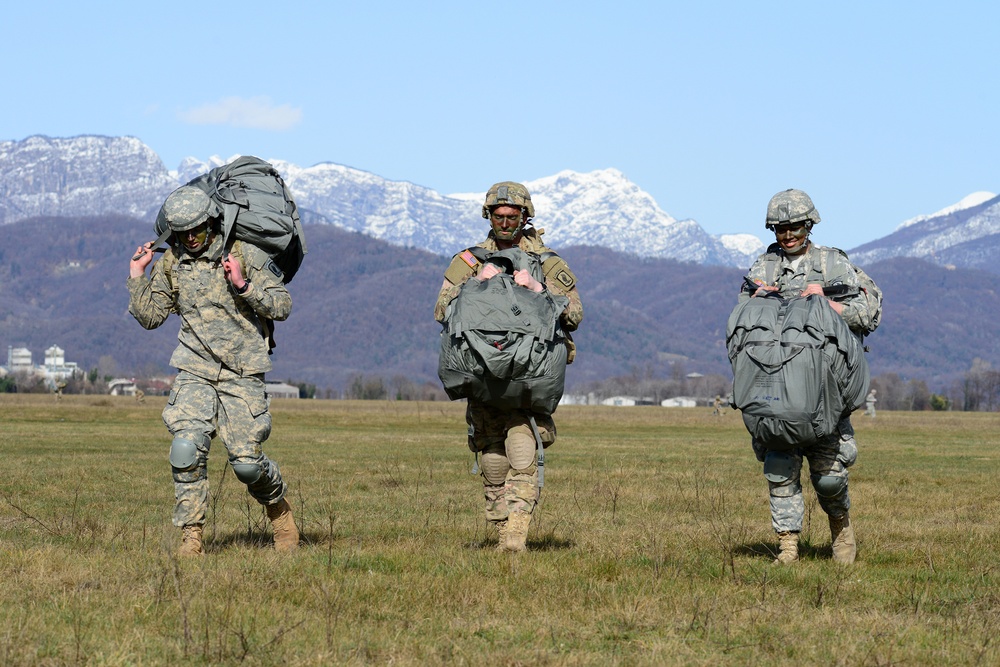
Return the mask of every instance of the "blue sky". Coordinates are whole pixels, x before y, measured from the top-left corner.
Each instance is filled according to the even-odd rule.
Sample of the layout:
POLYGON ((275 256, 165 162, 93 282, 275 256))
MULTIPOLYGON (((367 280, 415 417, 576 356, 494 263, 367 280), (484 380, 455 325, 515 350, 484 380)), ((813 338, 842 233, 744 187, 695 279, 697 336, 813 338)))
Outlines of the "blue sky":
POLYGON ((1000 191, 997 66, 1000 61, 1000 2, 785 3, 687 2, 405 2, 69 3, 40 0, 5 7, 2 20, 0 140, 19 140, 34 134, 62 137, 89 134, 138 136, 173 170, 182 158, 247 153, 300 164, 334 162, 449 193, 483 191, 496 180, 533 180, 565 170, 619 169, 676 218, 695 218, 710 234, 753 232, 766 239, 763 221, 767 200, 789 186, 809 191, 824 219, 815 232, 816 241, 848 249, 887 234, 907 218, 936 211, 977 190, 1000 191))

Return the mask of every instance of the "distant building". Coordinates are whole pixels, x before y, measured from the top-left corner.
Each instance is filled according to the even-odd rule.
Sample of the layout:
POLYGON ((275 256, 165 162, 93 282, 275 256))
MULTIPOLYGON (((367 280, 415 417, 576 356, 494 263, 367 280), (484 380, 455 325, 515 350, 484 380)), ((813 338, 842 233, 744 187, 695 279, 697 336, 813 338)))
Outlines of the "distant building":
POLYGON ((45 350, 44 364, 40 366, 34 366, 31 351, 24 347, 18 347, 8 346, 8 356, 7 365, 5 369, 7 373, 33 375, 43 377, 47 385, 54 388, 57 384, 73 377, 80 370, 76 362, 66 362, 64 349, 54 345, 45 350))
POLYGON ((601 405, 621 407, 626 406, 635 406, 640 399, 629 396, 614 396, 602 400, 601 405))
POLYGON ((29 349, 23 347, 15 348, 8 346, 8 355, 7 368, 8 372, 13 373, 23 372, 28 373, 34 373, 34 368, 32 358, 32 354, 29 349))
POLYGON ((135 396, 137 391, 137 387, 135 381, 131 379, 118 378, 108 382, 108 392, 110 395, 135 396))
POLYGON ((53 345, 45 351, 45 362, 43 368, 43 373, 48 381, 54 381, 65 380, 73 377, 79 369, 77 363, 73 362, 66 362, 64 350, 57 346, 53 345))
POLYGON ((276 382, 267 382, 265 389, 267 394, 272 398, 293 398, 298 399, 300 396, 298 387, 290 385, 286 383, 276 382))
POLYGON ((673 397, 661 401, 660 405, 663 407, 686 408, 692 408, 697 407, 697 403, 696 399, 688 397, 673 397))

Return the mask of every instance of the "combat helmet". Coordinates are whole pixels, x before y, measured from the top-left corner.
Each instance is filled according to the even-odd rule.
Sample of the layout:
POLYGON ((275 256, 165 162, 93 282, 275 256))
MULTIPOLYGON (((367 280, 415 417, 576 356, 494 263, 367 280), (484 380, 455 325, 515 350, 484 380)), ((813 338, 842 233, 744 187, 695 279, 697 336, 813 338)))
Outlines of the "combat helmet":
POLYGON ((162 214, 172 232, 183 232, 195 228, 210 218, 219 215, 219 208, 203 190, 193 186, 182 186, 170 194, 166 199, 162 207, 162 214))
POLYGON ((534 218, 535 210, 528 191, 525 186, 516 182, 506 181, 494 184, 488 191, 482 209, 482 218, 489 219, 491 211, 494 207, 506 205, 523 209, 526 219, 534 218))
POLYGON ((809 196, 803 191, 795 189, 788 189, 773 196, 769 202, 767 210, 765 227, 772 231, 774 226, 780 224, 792 224, 802 222, 808 222, 811 226, 820 222, 820 216, 809 196))

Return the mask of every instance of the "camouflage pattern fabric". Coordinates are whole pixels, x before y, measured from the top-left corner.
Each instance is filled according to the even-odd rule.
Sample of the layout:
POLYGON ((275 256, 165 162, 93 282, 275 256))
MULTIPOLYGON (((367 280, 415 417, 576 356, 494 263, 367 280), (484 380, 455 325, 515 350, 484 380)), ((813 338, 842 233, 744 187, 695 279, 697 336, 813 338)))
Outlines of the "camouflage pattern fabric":
MULTIPOLYGON (((535 440, 531 428, 528 413, 522 410, 507 412, 491 408, 477 401, 470 400, 467 409, 467 422, 470 428, 470 447, 482 453, 482 470, 487 519, 493 522, 504 521, 510 513, 517 511, 531 513, 539 499, 535 440)), ((542 264, 546 287, 555 294, 569 297, 569 303, 559 317, 567 333, 576 330, 583 318, 583 309, 575 277, 564 260, 554 258, 542 264)), ((457 297, 462 283, 481 272, 482 266, 470 253, 458 253, 445 272, 445 280, 439 293, 434 312, 436 321, 443 322, 448 304, 457 297)), ((518 247, 524 251, 539 254, 549 251, 542 241, 543 230, 529 227, 524 229, 518 247)), ((536 414, 535 419, 544 446, 549 446, 556 439, 556 428, 551 416, 536 414)), ((492 252, 500 250, 491 230, 486 240, 476 245, 492 252)), ((569 355, 575 355, 575 345, 568 339, 569 355)))
MULTIPOLYGON (((848 469, 857 458, 857 446, 849 416, 845 416, 838 424, 838 431, 825 442, 811 448, 795 450, 790 453, 797 462, 787 482, 777 483, 769 481, 772 526, 776 532, 801 532, 804 510, 802 488, 799 479, 803 456, 809 461, 810 473, 813 484, 822 476, 843 477, 844 490, 833 498, 818 497, 821 508, 831 516, 842 516, 849 508, 848 469)), ((777 286, 781 292, 802 291, 811 283, 825 285, 843 284, 853 287, 859 286, 859 279, 846 254, 836 249, 823 247, 810 242, 803 254, 797 257, 788 257, 777 244, 773 244, 755 261, 747 276, 757 284, 777 286)), ((868 331, 872 321, 869 303, 862 293, 839 302, 844 306, 842 316, 852 331, 858 334, 868 331)), ((756 442, 751 442, 758 460, 763 461, 766 453, 756 442)), ((753 297, 746 291, 741 291, 740 302, 753 297)))
POLYGON ((241 245, 246 280, 252 285, 244 295, 237 295, 225 278, 220 259, 222 251, 221 235, 217 235, 203 253, 193 257, 180 246, 168 249, 161 260, 154 264, 149 278, 142 276, 127 279, 130 296, 129 312, 146 330, 160 326, 173 311, 182 319, 178 344, 170 360, 172 366, 207 379, 217 379, 223 367, 244 375, 254 375, 272 370, 267 343, 263 336, 262 319, 285 320, 291 312, 291 297, 267 254, 246 242, 241 245))
POLYGON ((179 527, 204 524, 209 500, 207 465, 211 436, 217 432, 227 450, 230 464, 257 464, 262 474, 257 481, 247 486, 250 495, 263 505, 274 505, 284 497, 286 488, 277 465, 264 454, 261 444, 270 436, 271 424, 263 375, 243 377, 224 368, 218 380, 207 380, 182 370, 176 378, 167 404, 162 413, 164 423, 173 435, 204 434, 205 438, 192 438, 199 442, 197 464, 193 470, 173 470, 176 503, 172 523, 179 527))
MULTIPOLYGON (((174 312, 182 318, 178 345, 170 360, 179 371, 162 418, 173 435, 190 434, 195 442, 207 441, 217 432, 228 450, 230 463, 258 463, 263 475, 247 489, 262 505, 278 503, 286 491, 277 466, 264 455, 261 446, 270 433, 270 418, 262 373, 272 368, 263 334, 262 319, 285 320, 291 311, 291 297, 267 254, 247 242, 239 248, 244 274, 251 287, 239 296, 225 278, 221 260, 223 246, 218 234, 203 252, 192 256, 181 246, 168 249, 162 259, 154 264, 149 279, 145 275, 127 279, 130 296, 129 312, 145 329, 157 328, 174 312)), ((203 523, 208 499, 207 461, 209 444, 198 444, 198 462, 193 470, 174 471, 177 504, 173 519, 176 526, 203 523)))
MULTIPOLYGON (((805 513, 803 493, 800 478, 803 458, 808 459, 811 483, 815 486, 820 477, 836 477, 844 479, 843 490, 835 496, 827 497, 817 493, 817 498, 821 508, 826 514, 836 517, 844 516, 850 508, 850 501, 848 485, 848 469, 857 460, 857 446, 849 419, 843 418, 838 426, 840 433, 832 436, 825 442, 809 448, 780 453, 789 457, 791 466, 786 479, 781 481, 768 480, 772 527, 776 533, 789 532, 801 532, 805 513)), ((752 445, 759 461, 763 461, 766 453, 754 441, 752 445)))
POLYGON ((810 197, 804 191, 793 189, 788 189, 773 196, 768 205, 765 228, 772 229, 774 225, 783 224, 794 224, 802 222, 817 224, 822 220, 810 197))
MULTIPOLYGON (((536 457, 537 447, 530 423, 530 414, 525 411, 501 411, 477 401, 468 402, 466 418, 470 428, 471 447, 481 453, 481 473, 483 478, 487 520, 494 522, 503 521, 512 513, 518 511, 531 514, 540 496, 536 457)), ((535 419, 544 447, 551 445, 556 439, 556 428, 551 416, 535 414, 535 419)))
POLYGON ((209 219, 211 213, 216 213, 215 206, 207 194, 198 188, 187 186, 182 186, 169 195, 162 206, 162 214, 166 219, 171 230, 175 232, 183 232, 194 228, 209 219))

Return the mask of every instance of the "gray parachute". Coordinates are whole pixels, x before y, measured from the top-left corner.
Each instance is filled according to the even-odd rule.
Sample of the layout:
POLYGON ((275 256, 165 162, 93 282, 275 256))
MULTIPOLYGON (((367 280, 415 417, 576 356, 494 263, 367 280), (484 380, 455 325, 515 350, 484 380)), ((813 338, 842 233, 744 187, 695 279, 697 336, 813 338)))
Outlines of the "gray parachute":
POLYGON ((504 269, 504 273, 487 280, 470 279, 463 284, 458 295, 448 306, 440 341, 439 376, 449 399, 473 398, 500 409, 523 409, 542 414, 554 413, 563 393, 567 358, 566 336, 558 318, 570 301, 567 297, 555 295, 547 290, 537 293, 516 284, 513 278, 513 270, 529 270, 536 280, 543 282, 542 259, 537 255, 514 248, 491 253, 481 248, 471 248, 482 263, 492 263, 504 269))
POLYGON ((768 450, 787 450, 813 445, 834 433, 841 418, 863 405, 870 384, 870 373, 861 341, 821 296, 783 298, 776 292, 769 296, 746 299, 733 310, 727 323, 727 348, 734 375, 733 405, 741 411, 746 428, 756 441, 768 450))
MULTIPOLYGON (((205 192, 218 207, 222 214, 222 233, 228 250, 234 240, 249 242, 266 252, 283 273, 282 280, 288 284, 299 269, 307 250, 297 205, 279 173, 270 163, 252 156, 243 156, 230 163, 216 168, 186 183, 205 192)), ((164 240, 169 232, 165 211, 162 206, 154 226, 156 233, 164 240)))

